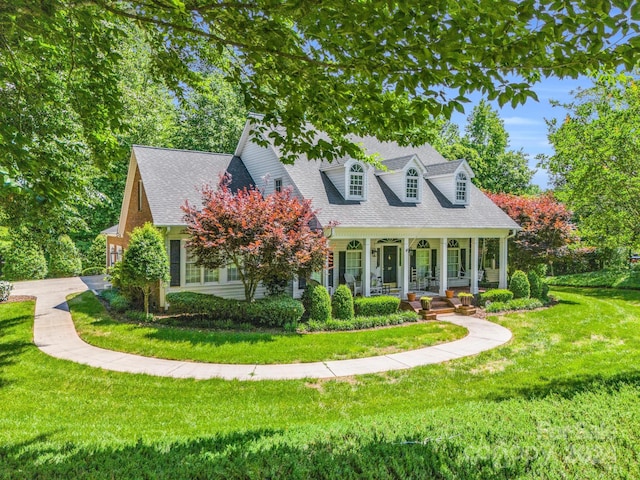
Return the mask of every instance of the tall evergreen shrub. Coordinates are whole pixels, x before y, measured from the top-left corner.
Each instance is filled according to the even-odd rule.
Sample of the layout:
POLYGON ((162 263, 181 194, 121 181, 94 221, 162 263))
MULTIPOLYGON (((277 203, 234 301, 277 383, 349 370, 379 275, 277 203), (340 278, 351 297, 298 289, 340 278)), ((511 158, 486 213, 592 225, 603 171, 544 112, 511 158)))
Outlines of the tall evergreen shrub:
POLYGON ((520 270, 516 270, 512 276, 509 286, 509 290, 513 293, 514 299, 523 298, 530 298, 530 285, 527 276, 524 272, 520 270))
POLYGON ((341 320, 349 320, 355 318, 353 297, 351 291, 347 285, 339 285, 333 295, 332 302, 332 314, 334 318, 341 320))
POLYGON ((74 243, 68 235, 60 235, 58 239, 50 244, 48 249, 49 257, 49 265, 48 263, 49 276, 55 278, 76 276, 80 274, 82 269, 81 259, 78 251, 74 243))
POLYGON ((308 300, 305 306, 309 319, 318 322, 325 322, 331 319, 332 306, 331 303, 331 298, 327 290, 324 286, 315 284, 307 286, 308 292, 308 300))
POLYGON ((531 298, 542 299, 542 280, 538 274, 535 270, 530 270, 527 274, 530 286, 530 294, 531 298))
POLYGON ((48 271, 46 259, 41 247, 33 242, 25 239, 14 239, 11 247, 5 251, 5 264, 3 270, 3 275, 6 280, 16 281, 17 280, 31 280, 42 279, 47 276, 48 271))

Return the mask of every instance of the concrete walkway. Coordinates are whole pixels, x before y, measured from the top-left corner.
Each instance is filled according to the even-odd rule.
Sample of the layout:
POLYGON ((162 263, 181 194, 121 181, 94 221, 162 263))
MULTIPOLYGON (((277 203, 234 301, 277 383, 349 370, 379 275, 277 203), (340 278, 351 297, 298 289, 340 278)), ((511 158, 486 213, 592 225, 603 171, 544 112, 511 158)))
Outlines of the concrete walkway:
POLYGON ((496 347, 510 341, 512 334, 508 329, 482 319, 453 315, 443 315, 441 319, 467 328, 469 333, 466 337, 449 343, 400 353, 359 359, 294 364, 258 365, 213 364, 159 359, 107 350, 89 345, 80 339, 74 327, 65 298, 70 294, 87 290, 89 285, 95 286, 96 277, 82 279, 78 277, 25 282, 16 282, 12 295, 32 295, 37 297, 34 329, 34 342, 41 351, 54 357, 108 370, 131 373, 138 373, 165 377, 203 379, 216 378, 246 380, 271 380, 339 377, 406 369, 418 366, 442 362, 479 353, 496 347))

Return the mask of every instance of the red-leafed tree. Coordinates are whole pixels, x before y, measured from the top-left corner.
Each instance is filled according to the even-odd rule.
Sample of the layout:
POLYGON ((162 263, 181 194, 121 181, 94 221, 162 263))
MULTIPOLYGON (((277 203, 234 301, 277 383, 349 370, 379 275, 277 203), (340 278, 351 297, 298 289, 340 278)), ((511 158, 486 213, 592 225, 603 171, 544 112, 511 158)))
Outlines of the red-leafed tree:
POLYGON ((526 270, 537 264, 548 264, 553 270, 553 262, 563 256, 568 245, 575 240, 575 228, 571 220, 571 212, 550 193, 536 196, 522 196, 500 193, 486 193, 492 200, 515 221, 523 228, 513 239, 510 248, 510 262, 514 268, 526 270))
POLYGON ((280 282, 290 280, 296 275, 304 277, 322 268, 328 255, 328 245, 321 229, 314 229, 316 211, 312 209, 310 201, 297 198, 287 189, 264 196, 257 188, 246 188, 233 193, 229 187, 230 177, 228 174, 222 177, 217 188, 206 186, 202 189, 203 200, 201 210, 187 202, 183 207, 188 232, 191 237, 186 246, 196 258, 196 264, 213 270, 231 264, 235 265, 244 286, 246 300, 252 302, 259 282, 280 282))

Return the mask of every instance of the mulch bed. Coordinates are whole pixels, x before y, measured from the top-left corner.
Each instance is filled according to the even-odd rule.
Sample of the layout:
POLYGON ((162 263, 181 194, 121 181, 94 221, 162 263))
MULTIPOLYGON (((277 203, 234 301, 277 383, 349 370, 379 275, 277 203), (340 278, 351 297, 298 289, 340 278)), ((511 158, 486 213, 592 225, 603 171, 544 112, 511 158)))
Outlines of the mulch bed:
POLYGON ((11 295, 6 302, 0 302, 1 303, 8 303, 21 302, 30 301, 34 301, 38 298, 36 296, 22 295, 11 295))

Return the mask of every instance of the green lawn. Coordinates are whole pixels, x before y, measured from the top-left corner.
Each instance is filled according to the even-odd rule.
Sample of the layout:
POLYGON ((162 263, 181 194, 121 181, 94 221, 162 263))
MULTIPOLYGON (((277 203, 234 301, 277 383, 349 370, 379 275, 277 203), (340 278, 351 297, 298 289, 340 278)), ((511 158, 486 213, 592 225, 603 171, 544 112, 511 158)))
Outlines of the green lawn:
POLYGON ((308 334, 284 333, 221 332, 174 328, 163 326, 142 326, 114 321, 91 292, 73 295, 69 302, 70 308, 78 333, 86 342, 103 348, 161 358, 219 363, 260 364, 309 362, 360 358, 406 351, 458 339, 468 334, 466 329, 446 322, 434 322, 404 325, 396 327, 354 332, 339 332, 308 334))
POLYGON ((577 274, 546 277, 546 281, 549 285, 556 286, 590 287, 631 289, 640 289, 640 270, 626 270, 606 270, 577 274))
POLYGON ((176 380, 104 371, 45 356, 32 343, 33 303, 0 305, 0 478, 159 478, 163 479, 234 478, 442 478, 479 479, 540 478, 639 478, 640 470, 640 291, 562 288, 553 290, 561 302, 551 309, 504 316, 496 320, 515 332, 511 343, 476 356, 404 371, 327 381, 270 381, 260 382, 176 380))

